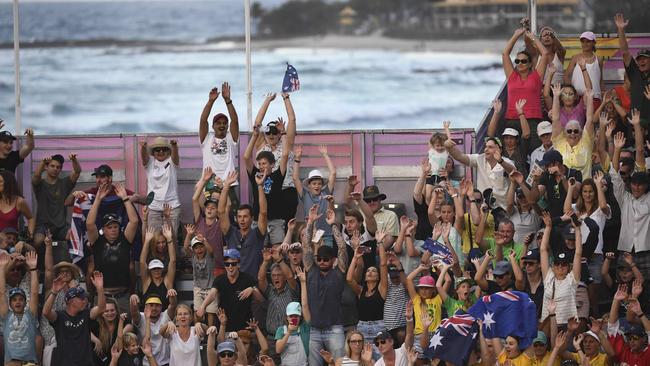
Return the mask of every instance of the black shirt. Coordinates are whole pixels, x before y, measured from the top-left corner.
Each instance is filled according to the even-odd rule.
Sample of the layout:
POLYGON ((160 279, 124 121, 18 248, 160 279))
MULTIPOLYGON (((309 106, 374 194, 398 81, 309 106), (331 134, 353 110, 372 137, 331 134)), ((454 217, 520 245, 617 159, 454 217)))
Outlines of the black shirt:
POLYGON ((99 236, 93 246, 93 253, 96 270, 102 272, 104 276, 104 284, 105 288, 123 287, 130 287, 130 273, 129 266, 131 255, 131 245, 121 232, 118 240, 114 243, 109 243, 106 239, 104 235, 99 236))
POLYGON ((650 84, 650 72, 643 73, 640 71, 636 62, 633 58, 625 69, 630 82, 631 107, 638 109, 641 113, 641 118, 647 121, 650 119, 650 102, 644 95, 645 87, 650 84))
MULTIPOLYGON (((561 217, 564 213, 564 203, 567 193, 562 182, 562 181, 557 182, 554 176, 546 172, 545 172, 540 179, 539 184, 545 186, 546 194, 546 200, 551 217, 561 217)), ((572 177, 581 183, 582 180, 582 175, 580 171, 565 167, 567 180, 572 177)))
POLYGON ((90 310, 86 309, 75 316, 68 315, 66 311, 57 311, 57 318, 52 324, 55 331, 57 346, 54 351, 52 358, 52 365, 65 366, 93 366, 90 336, 90 310))
POLYGON ((237 331, 247 327, 247 321, 253 317, 251 307, 253 295, 244 300, 239 300, 239 296, 240 292, 249 287, 255 286, 255 282, 252 277, 247 274, 240 271, 239 275, 234 284, 230 282, 226 274, 221 275, 214 280, 212 287, 218 289, 219 304, 225 311, 228 319, 226 331, 237 331))
POLYGON ((2 159, 0 159, 0 170, 5 170, 10 171, 14 174, 18 165, 24 161, 24 159, 20 158, 19 152, 16 150, 10 152, 6 158, 2 159))
MULTIPOLYGON (((267 213, 268 220, 281 219, 284 217, 283 212, 287 210, 286 203, 283 199, 282 188, 283 183, 286 173, 282 174, 279 168, 268 176, 263 184, 265 195, 267 200, 268 214, 267 213)), ((255 176, 259 171, 258 167, 253 167, 252 171, 249 174, 249 179, 253 188, 254 208, 254 216, 256 220, 259 213, 259 201, 257 185, 255 180, 255 176)))
POLYGON ((430 237, 431 237, 433 229, 428 217, 428 206, 425 201, 424 196, 422 199, 422 203, 418 203, 414 197, 413 202, 414 210, 416 214, 417 218, 417 226, 415 232, 415 240, 425 240, 430 237))

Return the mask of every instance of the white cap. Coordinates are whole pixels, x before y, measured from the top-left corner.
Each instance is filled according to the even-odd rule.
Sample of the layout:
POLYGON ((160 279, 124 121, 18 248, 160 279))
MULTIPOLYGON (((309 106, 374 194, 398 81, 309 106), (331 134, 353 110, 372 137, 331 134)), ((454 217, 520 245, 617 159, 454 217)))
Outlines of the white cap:
POLYGON ((197 244, 204 244, 199 238, 195 236, 191 241, 191 247, 193 247, 197 244))
POLYGON ((322 179, 323 177, 323 175, 321 171, 317 169, 314 169, 309 172, 307 179, 307 181, 311 181, 309 180, 317 178, 322 179))
POLYGON ((548 121, 541 121, 537 126, 537 132, 538 136, 541 136, 545 134, 552 133, 552 124, 548 121))
POLYGON ((515 129, 511 128, 507 128, 503 131, 502 135, 505 136, 507 135, 517 137, 519 136, 519 132, 515 129))
POLYGON ((164 268, 164 265, 162 261, 158 259, 154 259, 149 262, 148 267, 149 270, 159 268, 164 268))
POLYGON ((596 37, 594 33, 590 31, 585 31, 580 35, 580 39, 586 39, 592 41, 596 41, 596 37))

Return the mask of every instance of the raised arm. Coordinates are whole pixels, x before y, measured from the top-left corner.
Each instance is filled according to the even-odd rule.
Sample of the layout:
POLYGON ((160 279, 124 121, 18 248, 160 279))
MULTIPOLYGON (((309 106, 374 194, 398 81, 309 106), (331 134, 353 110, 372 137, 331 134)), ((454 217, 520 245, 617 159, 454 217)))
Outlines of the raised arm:
POLYGON ((576 226, 571 219, 570 224, 575 228, 575 247, 576 245, 573 261, 573 265, 572 272, 575 279, 579 281, 581 277, 581 271, 582 249, 582 242, 580 226, 576 226))
MULTIPOLYGON (((39 292, 39 278, 37 264, 37 255, 35 251, 30 251, 25 255, 26 259, 26 263, 29 269, 30 277, 30 291, 29 310, 34 316, 38 316, 39 292)), ((5 314, 2 313, 2 308, 0 303, 0 314, 4 316, 5 314)))
POLYGON ((362 294, 362 288, 359 284, 355 278, 355 274, 357 269, 358 262, 362 261, 363 252, 358 247, 355 251, 354 256, 351 262, 348 270, 346 276, 346 280, 348 284, 354 293, 358 296, 362 294))
POLYGON ((595 136, 595 132, 593 123, 594 115, 594 106, 593 97, 594 93, 592 89, 587 89, 583 96, 584 101, 585 99, 586 109, 586 122, 584 128, 584 132, 589 134, 592 138, 595 136))
POLYGON ((222 95, 225 103, 230 117, 230 122, 229 131, 234 141, 238 142, 240 133, 239 128, 238 116, 234 106, 231 99, 231 88, 228 82, 223 82, 222 87, 222 95))
POLYGON ((552 124, 552 137, 555 138, 563 133, 563 128, 560 121, 560 96, 562 88, 560 84, 558 82, 552 86, 553 98, 552 107, 550 115, 552 124))
POLYGON ((321 216, 318 212, 319 206, 313 205, 308 212, 306 227, 301 238, 302 242, 303 252, 303 261, 305 272, 309 272, 314 263, 313 252, 313 246, 311 241, 313 232, 314 224, 321 216))
POLYGON ((510 76, 514 70, 514 67, 510 57, 513 48, 519 38, 526 32, 524 28, 517 28, 514 32, 512 36, 507 43, 502 53, 502 57, 503 67, 506 78, 507 80, 510 76))
POLYGON ((102 272, 94 271, 90 278, 93 285, 96 291, 97 297, 97 304, 91 308, 90 313, 90 319, 96 319, 103 314, 106 308, 106 299, 104 291, 104 283, 103 276, 102 272))
POLYGON ((300 168, 302 153, 302 146, 297 144, 294 148, 294 163, 292 175, 292 179, 296 188, 297 193, 300 199, 304 195, 303 189, 302 182, 300 175, 300 168))
MULTIPOLYGON (((9 311, 9 307, 8 300, 7 296, 3 295, 7 293, 6 290, 6 272, 8 271, 8 267, 11 260, 10 256, 7 254, 0 254, 0 294, 3 294, 0 299, 0 317, 5 318, 9 311)), ((37 314, 36 312, 32 314, 37 314)))
POLYGON ((337 267, 342 273, 346 273, 348 265, 348 258, 346 244, 343 238, 341 231, 336 223, 336 215, 332 209, 327 209, 327 215, 326 220, 327 224, 331 226, 332 230, 333 237, 338 249, 337 256, 337 267))
POLYGON ((426 179, 431 171, 431 166, 429 162, 428 158, 424 158, 421 162, 421 170, 413 190, 413 198, 418 204, 422 204, 424 200, 423 189, 425 185, 426 179))
POLYGON ((436 282, 436 287, 438 294, 441 298, 443 302, 446 301, 449 296, 447 292, 447 290, 445 286, 445 282, 447 282, 451 280, 449 276, 448 275, 448 271, 451 266, 447 264, 444 264, 436 282))
POLYGON ((105 198, 108 193, 110 189, 110 186, 106 184, 102 184, 98 189, 93 203, 89 211, 86 221, 86 226, 88 241, 91 247, 99 237, 99 233, 97 228, 96 223, 99 207, 103 198, 105 198))
POLYGON ((509 252, 508 260, 511 264, 513 272, 515 279, 515 288, 523 291, 525 288, 525 281, 524 274, 517 260, 515 250, 509 252))
POLYGON ((124 231, 124 235, 127 241, 132 244, 135 238, 137 232, 139 220, 136 210, 127 194, 126 190, 121 183, 114 184, 115 190, 116 195, 121 198, 124 203, 128 217, 128 222, 126 227, 124 231))
POLYGON ((461 152, 456 146, 455 142, 451 139, 447 139, 444 143, 444 145, 447 150, 454 160, 461 162, 464 165, 469 166, 470 164, 470 159, 468 155, 461 152))
POLYGON ((302 315, 306 322, 311 322, 311 314, 308 301, 308 288, 306 278, 306 273, 298 266, 296 270, 296 275, 300 282, 301 295, 302 315))
POLYGON ((644 132, 641 126, 641 115, 639 109, 633 109, 631 112, 631 117, 633 118, 627 120, 633 125, 634 130, 635 148, 635 160, 638 165, 645 161, 644 148, 644 132))
MULTIPOLYGON (((163 224, 163 236, 165 237, 168 251, 169 262, 168 263, 167 272, 165 276, 165 284, 168 289, 174 288, 174 284, 176 268, 176 244, 173 239, 172 232, 172 227, 168 224, 163 224)), ((206 247, 210 247, 209 243, 206 247)))
POLYGON ((406 285, 410 298, 412 299, 418 296, 414 283, 415 278, 422 272, 430 270, 428 266, 424 264, 421 264, 409 274, 406 279, 406 285))
POLYGON ((73 153, 69 154, 69 160, 71 161, 73 170, 72 171, 69 177, 70 180, 74 185, 78 180, 82 171, 81 165, 80 164, 77 158, 77 154, 73 153))
POLYGON ((492 103, 493 112, 488 127, 487 136, 492 137, 496 136, 496 132, 498 127, 498 123, 501 117, 502 103, 500 99, 495 99, 492 103))
MULTIPOLYGON (((620 168, 620 154, 622 150, 625 145, 626 139, 624 134, 621 130, 615 134, 614 139, 614 153, 611 159, 611 168, 618 172, 620 168)), ((616 193, 616 188, 615 191, 616 193)))
MULTIPOLYGON (((227 207, 227 201, 226 197, 228 197, 231 186, 236 180, 238 175, 238 171, 233 171, 228 174, 228 176, 224 182, 224 186, 221 195, 222 199, 219 200, 218 205, 218 213, 219 223, 222 234, 227 234, 231 226, 230 217, 227 207)), ((266 205, 266 200, 264 195, 264 200, 266 205)))
POLYGON ((201 215, 201 206, 200 201, 204 191, 205 186, 213 176, 213 172, 211 167, 205 167, 203 171, 201 178, 197 181, 192 198, 192 209, 194 222, 197 223, 201 215))
MULTIPOLYGON (((516 103, 515 107, 518 114, 519 119, 521 127, 521 139, 528 139, 530 136, 530 128, 529 123, 525 115, 524 111, 524 107, 528 100, 525 99, 519 99, 516 103)), ((521 145, 523 141, 520 141, 520 145, 521 145)))
POLYGON ((490 253, 486 253, 481 262, 474 277, 475 281, 482 291, 488 291, 488 283, 484 276, 487 272, 488 267, 493 258, 490 255, 490 253))
POLYGON ((48 157, 43 158, 35 170, 32 176, 32 184, 33 186, 37 186, 41 183, 42 179, 42 174, 45 169, 46 165, 51 161, 51 156, 46 156, 48 157))
POLYGON ((268 286, 267 277, 267 271, 272 259, 272 255, 271 248, 264 248, 262 251, 263 260, 259 268, 257 276, 257 281, 258 281, 257 285, 260 291, 263 293, 265 292, 268 286))
POLYGON ((140 150, 141 163, 145 168, 148 164, 150 159, 148 148, 148 144, 146 140, 144 140, 139 142, 140 150))
POLYGON ((258 196, 259 211, 258 216, 258 229, 262 236, 266 235, 267 231, 268 219, 268 205, 265 192, 264 191, 264 181, 266 178, 265 174, 258 175, 255 176, 255 181, 257 186, 258 196))
POLYGON ((331 193, 329 193, 333 195, 336 181, 336 174, 337 176, 336 168, 330 157, 328 153, 328 149, 326 145, 319 145, 319 151, 325 161, 329 171, 328 184, 328 188, 331 193))
POLYGON ((34 133, 33 129, 29 128, 27 129, 26 129, 24 134, 25 138, 24 142, 19 151, 19 156, 21 159, 25 159, 33 150, 35 146, 34 139, 34 133))
POLYGON ((544 76, 549 59, 549 52, 546 48, 536 36, 530 31, 525 31, 525 38, 529 39, 533 44, 536 49, 540 55, 539 60, 535 69, 540 77, 544 76))
POLYGON ((292 148, 295 141, 296 131, 296 118, 294 110, 290 99, 290 95, 287 93, 282 93, 282 96, 287 114, 288 121, 286 131, 287 133, 286 137, 288 145, 292 148))
POLYGON ((202 144, 207 136, 209 131, 209 124, 208 119, 213 105, 216 100, 220 94, 217 88, 214 88, 210 91, 208 100, 206 104, 203 109, 202 113, 200 117, 199 128, 199 135, 200 143, 202 144))
POLYGON ((544 78, 543 91, 543 98, 546 109, 550 111, 552 108, 553 99, 551 95, 551 89, 552 79, 555 73, 557 73, 557 69, 552 62, 548 67, 544 78))
POLYGON ((250 140, 248 144, 244 153, 244 159, 246 170, 249 174, 253 171, 254 165, 254 149, 257 143, 257 140, 261 138, 260 133, 261 125, 254 125, 250 140))
POLYGON ((171 151, 171 156, 172 162, 174 165, 178 167, 180 163, 179 149, 178 145, 178 141, 174 139, 170 139, 171 151))
POLYGON ((545 278, 550 268, 549 260, 550 250, 549 252, 550 241, 552 226, 552 220, 549 212, 544 212, 542 216, 545 226, 543 235, 542 240, 540 246, 540 264, 542 275, 542 282, 545 278))
POLYGON ((617 13, 614 18, 615 23, 617 28, 618 39, 620 51, 623 59, 625 67, 629 66, 632 59, 629 50, 625 29, 629 23, 629 19, 627 21, 622 13, 617 13))

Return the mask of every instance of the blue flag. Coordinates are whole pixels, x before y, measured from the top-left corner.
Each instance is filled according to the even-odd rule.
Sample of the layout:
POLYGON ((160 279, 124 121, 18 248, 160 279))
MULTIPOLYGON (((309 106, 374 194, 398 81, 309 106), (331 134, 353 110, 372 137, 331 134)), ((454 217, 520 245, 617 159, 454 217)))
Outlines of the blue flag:
POLYGON ((282 88, 282 92, 288 93, 296 91, 300 89, 300 84, 298 74, 296 69, 291 65, 287 63, 287 69, 284 78, 282 88))
POLYGON ((458 310, 455 315, 443 321, 430 340, 429 346, 424 352, 425 356, 430 359, 438 359, 449 362, 455 365, 466 365, 470 354, 477 340, 479 329, 475 318, 461 310, 458 310))
POLYGON ((422 248, 428 251, 432 254, 432 259, 435 261, 441 261, 449 265, 451 265, 453 261, 453 256, 451 250, 445 245, 431 238, 427 238, 422 246, 422 248))
POLYGON ((537 333, 537 329, 536 306, 526 293, 518 291, 503 291, 480 298, 473 306, 468 309, 468 313, 476 318, 483 320, 483 330, 486 338, 505 338, 511 335, 519 337, 519 348, 524 349, 530 346, 537 333))

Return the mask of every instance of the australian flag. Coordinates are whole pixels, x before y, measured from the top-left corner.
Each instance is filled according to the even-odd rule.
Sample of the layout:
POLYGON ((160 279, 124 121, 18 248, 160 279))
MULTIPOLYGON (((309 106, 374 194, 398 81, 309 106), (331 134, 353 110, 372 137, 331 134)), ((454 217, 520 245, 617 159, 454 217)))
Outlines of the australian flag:
POLYGON ((479 328, 475 318, 461 310, 458 310, 455 315, 443 321, 430 340, 429 346, 424 352, 425 356, 430 359, 439 359, 459 366, 466 365, 471 351, 473 348, 478 337, 479 328))
POLYGON ((445 245, 431 238, 427 238, 422 246, 425 250, 429 251, 432 255, 432 260, 437 261, 435 260, 441 261, 445 263, 450 265, 453 261, 453 256, 451 250, 445 245))
POLYGON ((296 91, 300 89, 300 83, 297 71, 293 66, 287 63, 287 69, 284 78, 282 88, 282 92, 288 93, 296 91))
POLYGON ((530 346, 537 333, 537 326, 536 307, 534 303, 527 294, 519 291, 503 291, 480 298, 473 306, 468 309, 468 313, 477 319, 483 319, 483 330, 486 338, 505 338, 510 335, 519 337, 519 348, 524 349, 530 346))

